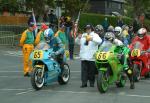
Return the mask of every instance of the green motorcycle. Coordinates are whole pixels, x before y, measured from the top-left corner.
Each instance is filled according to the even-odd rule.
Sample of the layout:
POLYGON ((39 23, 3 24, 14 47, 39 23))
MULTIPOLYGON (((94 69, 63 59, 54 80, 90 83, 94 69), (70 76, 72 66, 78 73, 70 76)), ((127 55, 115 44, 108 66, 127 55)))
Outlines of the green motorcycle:
MULTIPOLYGON (((116 86, 119 87, 124 87, 126 83, 126 76, 127 78, 125 71, 123 70, 124 64, 123 66, 121 62, 118 58, 118 57, 120 53, 119 53, 120 51, 117 46, 116 46, 110 42, 109 41, 105 41, 100 47, 98 51, 95 54, 96 64, 98 71, 97 86, 98 90, 102 93, 105 93, 108 89, 109 85, 114 84, 112 83, 116 83, 116 86)), ((126 46, 124 49, 124 52, 129 52, 129 50, 126 46)), ((129 70, 128 70, 128 72, 133 72, 129 70)), ((128 57, 128 55, 125 56, 128 57)))

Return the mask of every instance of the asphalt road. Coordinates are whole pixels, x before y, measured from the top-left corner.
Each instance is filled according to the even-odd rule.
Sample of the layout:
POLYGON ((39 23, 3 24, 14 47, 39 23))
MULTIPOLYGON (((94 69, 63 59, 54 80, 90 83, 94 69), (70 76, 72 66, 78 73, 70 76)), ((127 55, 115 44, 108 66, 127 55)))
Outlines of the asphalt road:
POLYGON ((57 82, 43 88, 42 90, 38 91, 33 90, 31 86, 30 80, 31 79, 27 77, 23 77, 22 66, 22 58, 21 51, 16 51, 15 49, 5 48, 0 48, 0 99, 0 103, 150 103, 150 80, 142 80, 138 83, 136 83, 136 87, 134 90, 130 90, 129 87, 129 82, 127 82, 126 86, 123 88, 118 88, 117 89, 115 85, 110 86, 108 92, 104 94, 100 94, 97 89, 96 85, 96 83, 94 88, 89 87, 81 89, 80 87, 81 83, 80 78, 80 60, 68 61, 69 64, 71 69, 71 78, 68 84, 62 86, 57 83, 57 82))

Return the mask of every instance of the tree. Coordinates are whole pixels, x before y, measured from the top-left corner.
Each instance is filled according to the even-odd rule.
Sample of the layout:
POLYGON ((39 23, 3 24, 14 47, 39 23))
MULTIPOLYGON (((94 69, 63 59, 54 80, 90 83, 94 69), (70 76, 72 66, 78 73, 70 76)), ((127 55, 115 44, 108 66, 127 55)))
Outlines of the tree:
POLYGON ((127 4, 128 11, 131 11, 133 14, 133 16, 136 16, 142 13, 145 13, 148 9, 150 4, 150 0, 126 0, 127 4))
POLYGON ((89 0, 84 1, 86 0, 82 1, 84 0, 80 1, 82 0, 64 0, 64 2, 63 2, 65 6, 65 14, 67 14, 73 16, 77 15, 77 14, 81 8, 82 10, 85 9, 83 10, 88 10, 89 4, 88 6, 88 2, 89 0))
POLYGON ((17 1, 18 0, 0 0, 0 8, 1 12, 6 11, 10 11, 8 12, 14 13, 19 10, 19 5, 17 1))

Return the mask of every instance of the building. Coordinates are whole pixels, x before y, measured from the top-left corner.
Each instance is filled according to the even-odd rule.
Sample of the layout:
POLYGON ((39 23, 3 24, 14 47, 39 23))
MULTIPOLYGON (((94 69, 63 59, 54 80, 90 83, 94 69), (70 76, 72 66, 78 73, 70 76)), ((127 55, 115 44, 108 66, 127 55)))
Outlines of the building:
POLYGON ((99 13, 105 14, 108 15, 112 14, 112 12, 115 12, 123 15, 124 9, 124 5, 125 1, 123 0, 89 0, 89 4, 91 5, 90 12, 99 13))

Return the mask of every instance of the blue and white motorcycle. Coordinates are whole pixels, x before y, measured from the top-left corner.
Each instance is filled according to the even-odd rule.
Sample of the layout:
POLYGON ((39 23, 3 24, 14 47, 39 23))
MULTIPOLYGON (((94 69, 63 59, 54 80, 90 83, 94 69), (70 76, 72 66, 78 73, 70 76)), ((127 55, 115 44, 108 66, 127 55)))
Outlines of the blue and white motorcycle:
POLYGON ((51 49, 47 43, 43 42, 37 45, 33 51, 30 56, 30 60, 32 61, 32 67, 33 69, 31 75, 31 82, 32 86, 35 90, 39 90, 45 85, 47 85, 53 82, 58 81, 58 82, 60 85, 67 84, 70 78, 70 70, 68 64, 66 63, 63 64, 63 69, 62 67, 61 69, 59 64, 52 55, 54 53, 53 50, 54 49, 51 49))

